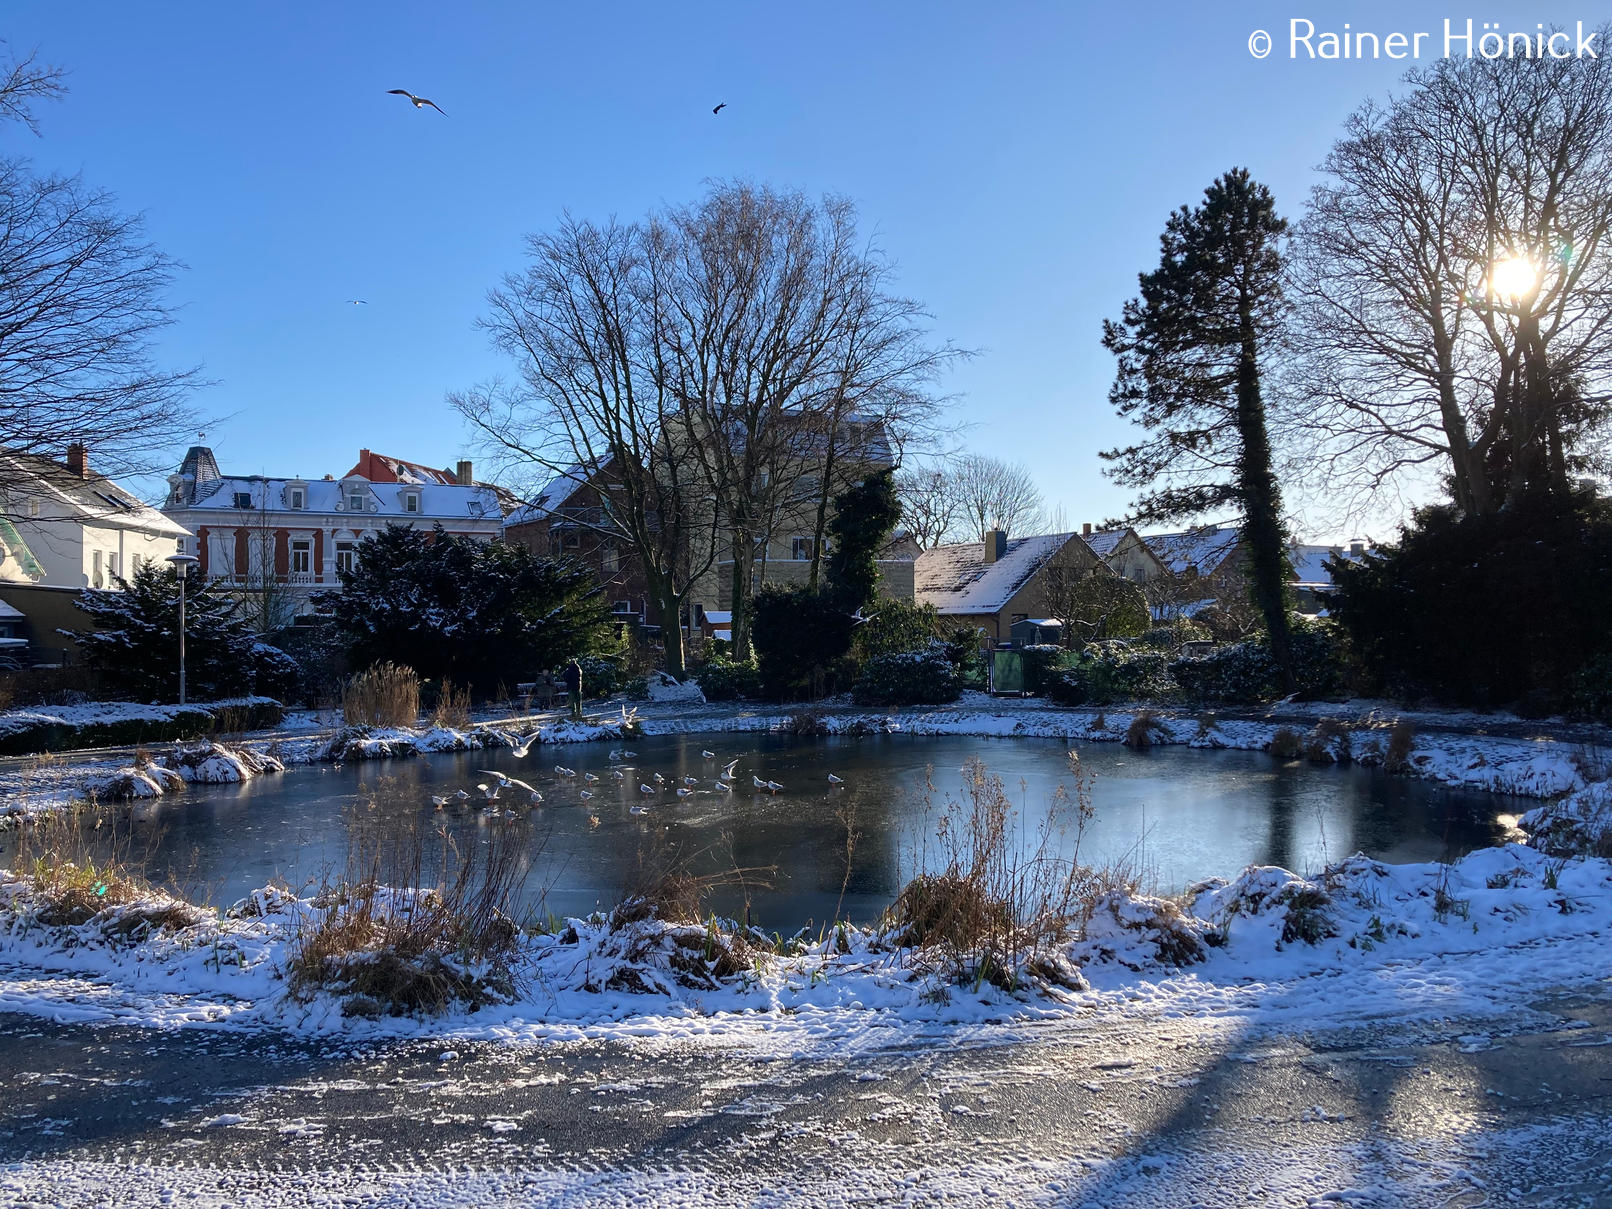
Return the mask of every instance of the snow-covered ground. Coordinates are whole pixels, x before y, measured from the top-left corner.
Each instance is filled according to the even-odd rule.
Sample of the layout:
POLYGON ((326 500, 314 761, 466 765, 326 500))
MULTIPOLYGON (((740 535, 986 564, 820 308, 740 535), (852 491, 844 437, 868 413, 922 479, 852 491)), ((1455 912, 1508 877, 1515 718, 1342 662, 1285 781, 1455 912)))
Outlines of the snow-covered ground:
POLYGON ((509 965, 516 991, 502 1001, 437 1017, 392 1017, 335 994, 300 1000, 289 994, 285 974, 297 935, 321 915, 313 902, 271 892, 255 895, 224 916, 200 911, 191 927, 148 931, 138 923, 172 905, 160 898, 114 907, 77 927, 42 924, 39 901, 27 878, 0 874, 0 1009, 68 1019, 295 1030, 375 1038, 432 1035, 514 1041, 698 1034, 743 1039, 765 1033, 767 1046, 789 1050, 888 1042, 936 1027, 1016 1031, 1036 1022, 1091 1017, 1234 1019, 1251 1028, 1312 1027, 1505 1014, 1542 987, 1579 987, 1605 977, 1604 942, 1612 920, 1612 861, 1554 858, 1515 844, 1471 854, 1454 864, 1388 866, 1356 856, 1307 881, 1279 868, 1252 868, 1231 882, 1207 882, 1186 897, 1185 912, 1146 896, 1102 901, 1084 933, 1010 992, 985 983, 951 982, 879 932, 848 929, 810 938, 793 957, 734 947, 728 935, 648 919, 616 927, 602 917, 571 921, 556 933, 523 937, 509 965))

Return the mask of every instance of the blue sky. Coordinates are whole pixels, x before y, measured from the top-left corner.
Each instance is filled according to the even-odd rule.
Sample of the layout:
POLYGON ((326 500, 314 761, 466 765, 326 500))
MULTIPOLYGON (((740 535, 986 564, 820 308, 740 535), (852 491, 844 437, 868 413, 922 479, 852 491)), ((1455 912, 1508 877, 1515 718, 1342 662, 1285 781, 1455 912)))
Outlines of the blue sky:
MULTIPOLYGON (((561 213, 628 216, 698 196, 704 180, 739 176, 857 199, 865 226, 900 265, 900 288, 933 311, 935 335, 981 353, 947 380, 972 448, 1025 461, 1073 525, 1123 510, 1125 495, 1101 478, 1096 450, 1127 438, 1105 401, 1113 370, 1098 333, 1154 261, 1163 218, 1231 165, 1247 165, 1294 218, 1344 115, 1395 85, 1404 63, 1289 61, 1284 33, 1293 16, 1357 31, 1440 30, 1446 16, 1532 31, 1537 21, 1597 20, 1588 6, 1490 3, 1470 13, 1447 4, 958 3, 815 0, 811 3, 236 3, 142 5, 10 0, 0 35, 70 69, 68 98, 42 111, 43 139, 10 133, 43 166, 82 173, 146 215, 152 237, 189 267, 174 290, 179 322, 162 338, 161 355, 217 381, 196 402, 218 417, 208 436, 227 471, 311 475, 346 471, 360 446, 448 466, 470 441, 443 395, 509 368, 473 327, 488 287, 521 263, 523 235, 548 228, 561 213), (1276 52, 1261 62, 1247 52, 1254 28, 1278 33, 1276 52), (384 94, 397 86, 437 100, 447 118, 384 94)), ((1304 520, 1311 537, 1346 536, 1322 513, 1304 520)))

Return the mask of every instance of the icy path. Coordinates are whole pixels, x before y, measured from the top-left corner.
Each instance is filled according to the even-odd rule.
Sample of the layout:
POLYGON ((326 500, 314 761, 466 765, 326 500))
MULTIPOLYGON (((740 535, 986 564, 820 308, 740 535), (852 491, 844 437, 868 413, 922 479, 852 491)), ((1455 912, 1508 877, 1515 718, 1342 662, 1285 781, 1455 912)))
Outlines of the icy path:
POLYGON ((761 1048, 691 1041, 510 1047, 463 1043, 352 1048, 207 1032, 42 1024, 35 1018, 0 1015, 0 1204, 275 1206, 742 1204, 836 1206, 875 1202, 1085 1206, 1605 1204, 1612 1176, 1612 986, 1591 995, 1540 1000, 1506 1020, 1327 1033, 1249 1033, 1225 1020, 1070 1022, 1034 1029, 1005 1044, 983 1044, 993 1033, 905 1036, 901 1044, 827 1059, 780 1060, 761 1048))

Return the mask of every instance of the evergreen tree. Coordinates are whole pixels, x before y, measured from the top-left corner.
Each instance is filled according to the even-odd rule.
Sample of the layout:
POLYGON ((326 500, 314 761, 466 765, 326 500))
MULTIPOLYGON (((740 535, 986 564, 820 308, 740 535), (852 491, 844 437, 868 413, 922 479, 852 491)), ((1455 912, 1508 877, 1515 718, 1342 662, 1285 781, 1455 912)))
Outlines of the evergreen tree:
MULTIPOLYGON (((107 691, 141 701, 177 701, 179 580, 175 568, 147 563, 130 580, 114 577, 121 590, 82 590, 76 601, 95 624, 93 631, 62 631, 75 640, 107 691)), ((187 584, 185 629, 188 696, 200 700, 261 692, 282 696, 294 687, 295 668, 282 651, 257 641, 239 614, 239 601, 218 594, 213 584, 194 579, 187 584)))
POLYGON ((1103 343, 1119 360, 1110 400, 1122 416, 1137 422, 1151 435, 1137 444, 1104 452, 1108 475, 1120 484, 1143 490, 1130 518, 1136 522, 1172 521, 1235 505, 1243 513, 1251 596, 1265 624, 1286 692, 1295 688, 1280 491, 1274 473, 1261 388, 1262 364, 1281 340, 1284 320, 1281 239, 1288 225, 1276 214, 1272 194, 1241 168, 1216 179, 1197 208, 1181 207, 1165 223, 1159 268, 1139 276, 1140 295, 1125 304, 1121 321, 1105 321, 1103 343))
POLYGON ((410 667, 426 679, 446 678, 484 693, 557 667, 570 657, 607 650, 611 631, 597 579, 587 567, 571 561, 540 558, 521 546, 447 534, 439 525, 431 532, 391 525, 358 543, 355 569, 342 573, 342 592, 323 601, 348 639, 351 665, 358 668, 386 660, 410 667))
POLYGON ((880 471, 838 494, 834 500, 834 516, 828 526, 832 546, 827 559, 827 582, 822 588, 764 589, 754 599, 755 645, 763 691, 772 697, 816 696, 830 689, 836 665, 850 652, 857 614, 874 604, 878 579, 877 557, 900 518, 900 505, 892 471, 880 471))

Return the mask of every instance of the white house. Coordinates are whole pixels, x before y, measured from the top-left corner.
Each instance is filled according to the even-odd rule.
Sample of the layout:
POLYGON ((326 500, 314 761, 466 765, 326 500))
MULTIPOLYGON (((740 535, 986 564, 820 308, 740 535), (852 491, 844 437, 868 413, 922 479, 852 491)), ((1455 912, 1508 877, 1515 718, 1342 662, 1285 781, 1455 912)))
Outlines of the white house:
POLYGON ((359 542, 392 524, 428 529, 440 524, 446 532, 486 540, 497 538, 511 499, 499 488, 473 480, 471 462, 460 461, 454 470, 442 470, 361 450, 358 462, 346 475, 308 478, 223 475, 210 448, 198 445, 188 451, 177 473, 169 476, 169 495, 162 512, 195 534, 185 549, 200 559, 200 571, 211 579, 254 592, 271 586, 284 592, 290 613, 308 612, 314 592, 339 590, 338 572, 353 567, 359 542))
POLYGON ((0 449, 0 583, 67 589, 114 588, 113 576, 130 577, 141 564, 167 559, 190 534, 186 529, 89 467, 86 447, 77 443, 69 447, 65 462, 0 449))

